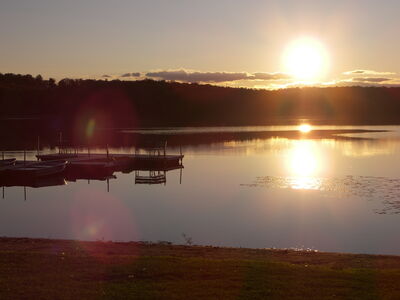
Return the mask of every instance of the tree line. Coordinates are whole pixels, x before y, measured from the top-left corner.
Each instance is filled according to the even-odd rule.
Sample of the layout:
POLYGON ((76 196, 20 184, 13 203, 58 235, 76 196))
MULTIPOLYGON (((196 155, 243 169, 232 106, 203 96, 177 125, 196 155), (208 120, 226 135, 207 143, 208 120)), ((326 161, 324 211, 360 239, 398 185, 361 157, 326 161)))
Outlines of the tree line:
POLYGON ((244 88, 234 88, 192 83, 186 83, 146 80, 134 81, 78 79, 62 79, 58 83, 53 79, 45 80, 39 75, 0 74, 0 119, 5 130, 5 122, 18 121, 21 127, 24 123, 31 124, 29 120, 35 120, 48 130, 84 130, 91 126, 97 128, 155 127, 164 126, 235 126, 289 124, 294 124, 303 119, 315 124, 355 124, 400 124, 400 88, 372 87, 310 87, 275 90, 260 90, 244 88))

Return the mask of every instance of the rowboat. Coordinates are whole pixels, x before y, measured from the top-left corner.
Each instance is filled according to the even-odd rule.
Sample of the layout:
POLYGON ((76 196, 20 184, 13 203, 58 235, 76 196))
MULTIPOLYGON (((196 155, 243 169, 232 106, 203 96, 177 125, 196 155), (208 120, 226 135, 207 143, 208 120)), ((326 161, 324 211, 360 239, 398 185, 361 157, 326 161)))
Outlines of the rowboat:
POLYGON ((6 159, 0 160, 0 171, 4 169, 6 169, 10 166, 14 165, 16 160, 15 158, 10 158, 12 159, 6 159))
POLYGON ((66 173, 65 180, 69 182, 75 182, 79 180, 89 180, 100 181, 104 181, 118 178, 114 175, 107 175, 99 174, 101 175, 90 174, 86 174, 78 172, 76 173, 71 172, 67 171, 66 173))
POLYGON ((73 160, 68 163, 67 173, 69 177, 85 178, 96 177, 104 177, 111 176, 114 172, 115 165, 112 161, 90 160, 73 160))
POLYGON ((36 188, 65 185, 66 182, 62 173, 58 174, 55 174, 51 176, 29 177, 14 176, 0 177, 0 187, 11 187, 20 186, 36 188))
POLYGON ((8 166, 3 172, 7 176, 14 177, 33 178, 46 176, 58 174, 64 171, 66 167, 67 163, 66 161, 60 161, 38 162, 20 162, 18 161, 13 165, 8 166))

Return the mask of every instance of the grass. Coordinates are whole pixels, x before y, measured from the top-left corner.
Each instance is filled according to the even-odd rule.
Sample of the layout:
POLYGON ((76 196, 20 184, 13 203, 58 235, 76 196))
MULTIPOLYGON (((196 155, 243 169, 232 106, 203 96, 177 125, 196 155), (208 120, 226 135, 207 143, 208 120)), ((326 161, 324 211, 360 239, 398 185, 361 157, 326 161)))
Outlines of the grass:
POLYGON ((0 299, 194 299, 400 299, 400 256, 384 256, 305 252, 282 250, 263 250, 170 245, 164 244, 93 242, 34 239, 0 238, 0 299))

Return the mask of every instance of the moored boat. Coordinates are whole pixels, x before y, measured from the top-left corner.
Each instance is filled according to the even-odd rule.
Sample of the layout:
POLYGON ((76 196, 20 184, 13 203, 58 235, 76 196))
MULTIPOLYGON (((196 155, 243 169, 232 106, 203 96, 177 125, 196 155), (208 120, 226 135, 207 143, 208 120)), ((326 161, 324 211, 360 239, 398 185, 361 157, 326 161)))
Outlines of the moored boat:
POLYGON ((0 160, 0 171, 9 167, 10 166, 14 165, 16 161, 15 157, 10 159, 4 159, 0 160))
POLYGON ((24 176, 8 176, 4 178, 0 178, 0 187, 13 187, 20 186, 36 188, 65 185, 66 183, 63 173, 58 173, 60 174, 55 174, 51 176, 28 177, 24 176))
POLYGON ((75 182, 79 180, 89 180, 100 181, 104 181, 118 178, 114 175, 105 175, 101 174, 97 175, 93 174, 87 174, 79 172, 76 173, 67 171, 66 173, 65 180, 71 182, 75 182))
POLYGON ((67 163, 66 161, 59 161, 37 162, 20 162, 16 161, 15 165, 11 165, 2 172, 7 176, 14 177, 33 178, 38 177, 48 176, 58 174, 64 171, 66 167, 67 163))
POLYGON ((112 175, 114 172, 115 165, 112 161, 92 160, 74 160, 69 162, 67 170, 68 175, 71 175, 71 177, 106 177, 112 175), (77 173, 80 176, 76 176, 77 173))

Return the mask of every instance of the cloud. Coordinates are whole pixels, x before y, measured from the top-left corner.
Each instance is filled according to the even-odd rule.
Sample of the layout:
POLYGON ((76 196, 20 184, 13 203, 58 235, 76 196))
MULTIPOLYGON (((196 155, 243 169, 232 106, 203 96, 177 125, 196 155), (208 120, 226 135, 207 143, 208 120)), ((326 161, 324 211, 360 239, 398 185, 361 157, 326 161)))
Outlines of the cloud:
POLYGON ((391 78, 377 77, 355 77, 357 78, 352 78, 352 81, 365 82, 378 83, 392 80, 391 78))
POLYGON ((291 76, 287 74, 283 73, 253 73, 251 77, 247 79, 258 80, 282 80, 291 79, 291 76))
POLYGON ((395 73, 391 72, 381 72, 370 70, 365 70, 359 69, 361 70, 355 70, 349 71, 342 73, 345 75, 353 75, 357 74, 370 75, 395 75, 395 73))
POLYGON ((400 87, 400 80, 398 79, 380 78, 353 78, 349 79, 341 80, 336 80, 329 82, 323 83, 322 86, 333 86, 346 87, 350 86, 371 87, 400 87))
POLYGON ((121 75, 120 77, 125 77, 123 78, 130 77, 140 77, 141 74, 138 72, 135 72, 131 73, 126 73, 121 75))
POLYGON ((166 71, 150 72, 145 75, 148 77, 157 78, 165 80, 181 81, 188 82, 215 82, 213 83, 230 81, 243 80, 247 78, 248 74, 244 72, 233 73, 227 72, 188 72, 184 70, 169 70, 171 71, 166 71))
POLYGON ((150 72, 146 73, 147 77, 160 79, 165 80, 188 82, 194 82, 215 83, 228 82, 244 80, 275 80, 288 79, 291 77, 286 74, 282 73, 258 73, 250 74, 246 72, 210 72, 188 71, 182 69, 180 70, 170 70, 150 72))
POLYGON ((343 87, 351 86, 370 87, 400 87, 400 79, 395 76, 384 76, 381 74, 395 74, 388 72, 379 72, 368 70, 353 70, 342 74, 353 75, 326 82, 306 82, 298 81, 287 73, 279 72, 270 73, 266 72, 229 72, 225 71, 213 72, 205 72, 185 69, 181 69, 159 70, 152 71, 145 73, 136 72, 122 73, 114 75, 102 75, 101 78, 111 80, 136 80, 146 78, 157 80, 175 81, 179 82, 198 83, 204 83, 220 85, 232 87, 240 87, 258 89, 281 89, 299 87, 330 87, 334 86, 343 87))

